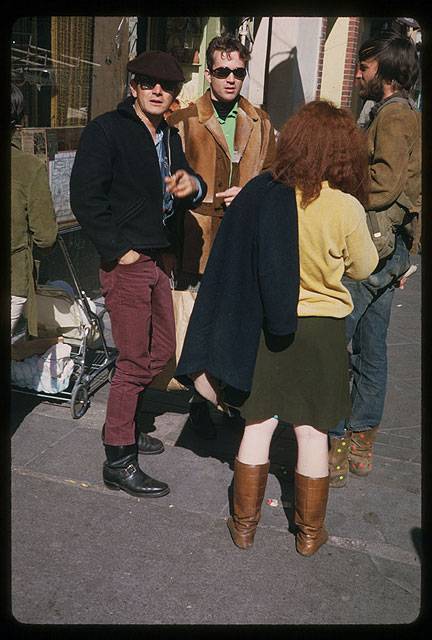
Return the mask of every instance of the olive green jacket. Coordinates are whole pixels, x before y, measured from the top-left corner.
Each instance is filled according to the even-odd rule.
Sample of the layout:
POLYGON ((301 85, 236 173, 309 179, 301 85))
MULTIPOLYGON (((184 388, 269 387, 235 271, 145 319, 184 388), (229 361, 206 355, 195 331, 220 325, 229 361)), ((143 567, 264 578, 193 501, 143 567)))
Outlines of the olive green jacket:
POLYGON ((12 139, 11 146, 11 294, 27 298, 28 331, 32 335, 37 335, 37 311, 35 305, 35 289, 34 266, 32 252, 33 243, 41 248, 48 248, 54 244, 57 234, 57 226, 48 179, 46 168, 43 162, 31 154, 20 151, 19 136, 15 135, 12 139))
POLYGON ((405 229, 411 237, 415 236, 414 228, 421 206, 421 126, 420 113, 408 101, 390 102, 390 98, 400 94, 395 94, 379 105, 376 115, 372 120, 367 130, 368 140, 371 187, 368 210, 368 222, 372 233, 381 232, 382 247, 377 246, 381 257, 391 252, 394 246, 394 233, 398 226, 405 225, 405 229), (370 219, 371 212, 376 214, 372 222, 380 228, 371 228, 370 219))

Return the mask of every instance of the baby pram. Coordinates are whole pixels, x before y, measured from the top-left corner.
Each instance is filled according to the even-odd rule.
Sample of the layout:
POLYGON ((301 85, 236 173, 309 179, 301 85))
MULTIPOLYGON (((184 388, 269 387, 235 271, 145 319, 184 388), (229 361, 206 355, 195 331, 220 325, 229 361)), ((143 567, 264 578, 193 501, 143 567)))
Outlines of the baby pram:
MULTIPOLYGON (((58 340, 70 346, 70 358, 74 362, 68 385, 64 390, 53 393, 48 393, 31 388, 20 386, 12 381, 12 391, 29 394, 70 405, 72 417, 77 419, 82 417, 90 405, 90 397, 113 376, 117 351, 112 347, 108 347, 104 334, 103 324, 100 317, 78 281, 78 277, 63 239, 59 233, 57 240, 73 282, 73 288, 63 288, 47 285, 38 285, 36 289, 38 316, 38 330, 41 341, 52 339, 52 344, 58 340)), ((31 346, 31 339, 27 344, 31 346)))

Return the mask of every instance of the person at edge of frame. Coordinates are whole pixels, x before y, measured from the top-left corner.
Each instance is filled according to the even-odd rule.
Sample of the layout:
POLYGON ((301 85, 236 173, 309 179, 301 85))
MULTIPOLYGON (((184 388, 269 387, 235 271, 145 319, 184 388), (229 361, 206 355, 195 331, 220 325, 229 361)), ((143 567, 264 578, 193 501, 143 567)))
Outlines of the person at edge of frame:
POLYGON ((357 126, 351 113, 324 100, 308 103, 287 121, 278 139, 276 159, 270 171, 253 178, 241 191, 227 210, 214 243, 191 317, 176 375, 181 383, 195 386, 201 394, 223 410, 238 406, 247 423, 234 464, 232 516, 226 521, 233 541, 240 549, 248 549, 253 545, 270 467, 270 445, 276 427, 293 428, 298 446, 294 488, 295 497, 296 551, 304 556, 311 556, 328 540, 328 533, 324 524, 329 491, 328 430, 350 414, 348 363, 345 334, 345 318, 353 309, 350 294, 341 281, 344 273, 357 281, 366 278, 378 264, 378 255, 369 233, 364 209, 368 192, 367 137, 357 126))
POLYGON ((404 287, 407 279, 417 268, 410 264, 410 253, 416 253, 417 224, 421 209, 421 128, 420 113, 410 95, 419 73, 417 47, 411 38, 388 32, 361 44, 355 78, 361 98, 375 101, 370 111, 367 127, 371 189, 367 211, 369 230, 379 252, 380 261, 374 273, 361 282, 345 281, 353 300, 354 309, 347 319, 347 343, 352 342, 352 411, 350 417, 329 432, 330 440, 329 466, 331 475, 330 486, 340 488, 346 485, 349 473, 358 477, 366 477, 372 470, 374 444, 383 415, 387 381, 387 350, 386 341, 395 287, 404 287))
POLYGON ((37 309, 35 291, 36 274, 32 251, 33 245, 43 250, 49 249, 55 244, 58 230, 46 167, 42 161, 31 154, 22 151, 18 129, 24 116, 24 97, 18 86, 12 83, 11 90, 11 253, 11 339, 25 307, 27 318, 27 331, 30 336, 38 336, 37 309))
MULTIPOLYGON (((187 159, 193 168, 203 176, 208 186, 207 194, 200 206, 185 212, 182 231, 181 255, 177 278, 177 289, 197 292, 206 266, 210 251, 226 209, 250 179, 269 168, 275 156, 275 141, 274 130, 267 113, 261 109, 252 105, 240 92, 246 75, 250 53, 240 40, 229 34, 212 38, 207 48, 205 76, 210 86, 195 103, 168 116, 168 122, 179 129, 187 159)), ((196 391, 191 399, 189 418, 187 424, 197 435, 206 439, 216 439, 217 431, 209 411, 209 405, 196 391)), ((224 416, 230 426, 243 427, 244 423, 234 409, 230 416, 224 416)))
POLYGON ((132 75, 130 86, 131 93, 115 110, 98 116, 89 123, 82 133, 71 175, 70 189, 72 210, 83 229, 91 239, 101 257, 100 282, 111 321, 112 334, 118 353, 114 375, 111 383, 102 435, 106 456, 103 468, 103 478, 106 486, 140 497, 160 497, 169 493, 168 485, 147 475, 139 466, 137 454, 158 454, 164 450, 161 440, 139 432, 135 419, 138 396, 164 368, 175 351, 175 332, 170 277, 174 264, 175 218, 183 208, 199 205, 206 192, 205 182, 187 163, 177 130, 167 125, 164 116, 180 91, 184 78, 180 65, 170 53, 149 50, 128 62, 127 69, 132 75))

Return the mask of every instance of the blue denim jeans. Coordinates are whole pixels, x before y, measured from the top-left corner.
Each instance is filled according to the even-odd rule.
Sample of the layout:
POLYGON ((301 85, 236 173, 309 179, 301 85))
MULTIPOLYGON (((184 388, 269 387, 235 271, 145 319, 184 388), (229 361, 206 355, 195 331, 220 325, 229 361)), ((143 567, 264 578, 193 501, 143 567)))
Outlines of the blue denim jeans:
POLYGON ((354 306, 353 311, 346 319, 347 344, 352 340, 352 352, 351 361, 353 373, 351 395, 352 409, 350 418, 347 423, 343 420, 328 435, 339 437, 344 436, 344 430, 363 431, 373 428, 381 422, 384 407, 387 379, 387 350, 386 341, 391 312, 391 308, 396 281, 409 267, 409 253, 401 235, 397 236, 395 251, 382 267, 365 280, 357 281, 344 277, 343 282, 351 294, 354 306))

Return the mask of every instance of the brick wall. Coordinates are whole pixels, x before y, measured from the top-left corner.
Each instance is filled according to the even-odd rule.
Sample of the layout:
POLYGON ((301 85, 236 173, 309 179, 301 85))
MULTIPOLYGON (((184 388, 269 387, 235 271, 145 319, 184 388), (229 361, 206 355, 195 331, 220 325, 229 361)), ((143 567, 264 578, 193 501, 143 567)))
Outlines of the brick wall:
POLYGON ((321 93, 321 85, 323 69, 324 55, 325 43, 326 39, 327 25, 328 20, 327 17, 323 17, 322 20, 321 32, 320 41, 320 46, 318 62, 317 75, 317 85, 315 98, 319 100, 321 93))
POLYGON ((341 103, 341 107, 349 107, 351 106, 355 69, 356 64, 359 40, 360 21, 360 17, 349 17, 348 38, 345 59, 343 82, 342 88, 341 103))

